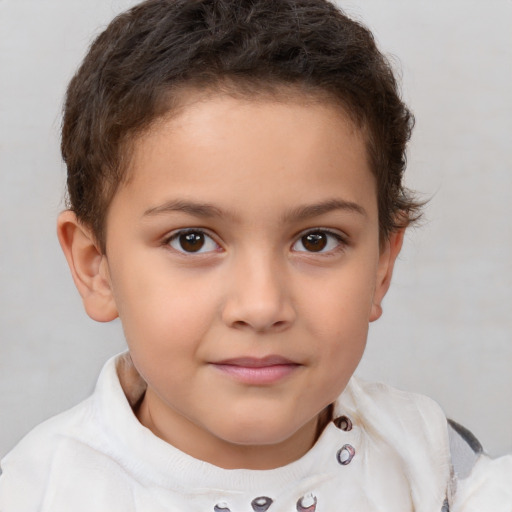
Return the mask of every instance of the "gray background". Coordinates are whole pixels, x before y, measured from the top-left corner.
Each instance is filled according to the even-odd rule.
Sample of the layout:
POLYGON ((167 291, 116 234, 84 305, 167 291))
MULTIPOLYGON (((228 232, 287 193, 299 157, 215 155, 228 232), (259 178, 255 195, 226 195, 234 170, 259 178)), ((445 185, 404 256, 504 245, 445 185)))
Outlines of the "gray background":
MULTIPOLYGON (((512 2, 508 0, 481 1, 461 0, 353 0, 341 3, 348 12, 370 25, 383 49, 400 59, 395 61, 403 76, 404 96, 418 117, 409 159, 409 185, 431 198, 424 226, 409 233, 384 310, 384 317, 372 326, 367 353, 358 373, 434 397, 449 415, 474 431, 492 455, 512 450, 512 144, 512 2)), ((60 108, 65 87, 91 39, 114 15, 134 2, 124 0, 0 0, 0 456, 38 422, 72 405, 89 394, 104 360, 124 347, 119 323, 96 324, 84 314, 55 237, 55 218, 63 206, 64 171, 59 154, 60 108)))

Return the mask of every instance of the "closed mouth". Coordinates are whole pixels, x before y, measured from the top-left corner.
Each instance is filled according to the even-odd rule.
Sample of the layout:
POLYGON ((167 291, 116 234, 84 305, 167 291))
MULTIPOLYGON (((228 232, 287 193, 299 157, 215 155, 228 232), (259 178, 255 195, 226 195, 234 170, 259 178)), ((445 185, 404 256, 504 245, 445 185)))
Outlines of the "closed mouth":
POLYGON ((272 355, 263 358, 245 357, 232 358, 213 363, 211 364, 223 374, 236 381, 243 384, 253 386, 265 386, 275 384, 281 381, 292 374, 302 365, 281 356, 272 355))
POLYGON ((270 355, 262 358, 248 357, 241 357, 228 359, 216 362, 213 364, 220 365, 226 365, 243 367, 250 368, 261 368, 282 365, 288 365, 299 366, 299 364, 282 356, 270 355))

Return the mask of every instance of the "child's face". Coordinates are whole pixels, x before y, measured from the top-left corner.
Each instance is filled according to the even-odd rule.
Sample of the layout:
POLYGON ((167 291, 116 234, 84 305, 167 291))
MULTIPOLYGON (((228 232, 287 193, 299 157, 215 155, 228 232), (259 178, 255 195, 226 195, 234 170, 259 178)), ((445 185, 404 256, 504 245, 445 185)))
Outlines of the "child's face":
POLYGON ((376 189, 360 134, 337 107, 316 103, 237 100, 229 97, 217 96, 190 104, 178 116, 161 123, 136 142, 129 180, 117 193, 108 212, 106 255, 102 262, 135 365, 149 385, 140 414, 141 421, 166 440, 194 456, 224 466, 277 466, 299 457, 312 445, 318 413, 336 398, 344 388, 363 355, 369 322, 378 317, 395 254, 379 245, 376 189), (243 455, 255 446, 275 454, 265 462, 244 462, 243 455))

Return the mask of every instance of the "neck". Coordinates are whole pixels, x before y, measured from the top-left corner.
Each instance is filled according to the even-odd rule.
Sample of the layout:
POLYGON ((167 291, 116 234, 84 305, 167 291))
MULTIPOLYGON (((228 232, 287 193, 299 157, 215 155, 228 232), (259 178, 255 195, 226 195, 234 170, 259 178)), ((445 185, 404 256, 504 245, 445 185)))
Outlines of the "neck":
POLYGON ((149 391, 145 395, 138 408, 135 412, 140 422, 157 436, 183 452, 195 458, 225 469, 242 469, 265 470, 284 466, 302 457, 313 445, 331 418, 332 414, 332 406, 328 407, 286 439, 272 444, 237 444, 217 436, 167 408, 163 408, 156 397, 149 391))

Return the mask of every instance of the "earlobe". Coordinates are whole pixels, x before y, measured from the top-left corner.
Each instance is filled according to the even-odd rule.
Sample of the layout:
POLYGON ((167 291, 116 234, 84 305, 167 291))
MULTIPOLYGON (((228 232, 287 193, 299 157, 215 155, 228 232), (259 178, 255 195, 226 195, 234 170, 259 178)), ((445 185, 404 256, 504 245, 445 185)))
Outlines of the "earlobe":
POLYGON ((405 232, 405 228, 392 232, 381 249, 378 266, 376 285, 370 315, 370 322, 377 320, 382 314, 382 301, 388 290, 390 285, 395 262, 400 252, 403 242, 405 232))
POLYGON ((106 257, 98 248, 91 230, 78 221, 74 212, 67 210, 58 215, 57 232, 60 244, 69 266, 75 284, 81 296, 87 314, 93 319, 100 322, 109 322, 118 316, 108 272, 108 266, 106 257))

